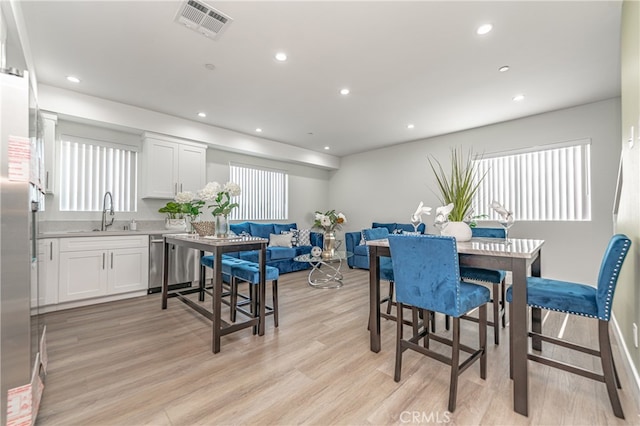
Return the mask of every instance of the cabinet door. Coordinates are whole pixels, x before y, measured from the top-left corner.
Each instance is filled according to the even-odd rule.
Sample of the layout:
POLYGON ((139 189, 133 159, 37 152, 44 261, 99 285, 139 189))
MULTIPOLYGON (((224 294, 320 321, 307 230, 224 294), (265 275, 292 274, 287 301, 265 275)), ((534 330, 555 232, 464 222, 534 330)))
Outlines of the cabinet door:
POLYGON ((178 190, 178 186, 179 182, 178 177, 178 146, 176 143, 157 140, 153 139, 146 140, 144 156, 146 156, 146 189, 145 196, 153 198, 174 198, 178 190))
POLYGON ((202 148, 188 145, 180 145, 179 150, 179 191, 190 191, 194 193, 205 186, 206 174, 206 148, 202 148))
POLYGON ((116 249, 108 252, 109 261, 108 278, 108 293, 113 294, 139 290, 146 290, 148 287, 148 275, 149 271, 148 264, 148 247, 140 248, 116 249))
MULTIPOLYGON (((38 262, 38 296, 39 300, 38 305, 43 306, 50 305, 58 303, 58 282, 59 264, 58 243, 58 239, 44 239, 39 241, 38 262)), ((33 304, 33 296, 32 301, 33 304)))
POLYGON ((102 296, 107 294, 107 270, 108 253, 103 250, 88 250, 90 251, 66 252, 60 252, 59 277, 59 301, 61 302, 84 299, 93 297, 102 296))
POLYGON ((43 120, 43 132, 44 154, 44 169, 43 183, 44 189, 47 194, 52 194, 54 191, 55 166, 56 162, 55 154, 56 134, 57 116, 52 114, 44 113, 42 114, 43 120))

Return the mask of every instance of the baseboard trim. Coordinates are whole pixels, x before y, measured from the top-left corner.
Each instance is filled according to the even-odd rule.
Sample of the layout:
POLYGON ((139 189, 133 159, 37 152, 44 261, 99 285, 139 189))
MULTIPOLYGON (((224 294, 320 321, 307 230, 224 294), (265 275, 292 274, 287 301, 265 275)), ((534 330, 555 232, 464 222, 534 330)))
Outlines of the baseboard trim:
POLYGON ((622 336, 621 330, 617 321, 614 315, 612 313, 612 321, 614 325, 615 337, 617 342, 622 349, 623 358, 628 367, 631 371, 634 379, 635 389, 633 390, 636 396, 633 400, 640 401, 640 376, 635 366, 632 361, 631 354, 629 351, 625 341, 622 336))

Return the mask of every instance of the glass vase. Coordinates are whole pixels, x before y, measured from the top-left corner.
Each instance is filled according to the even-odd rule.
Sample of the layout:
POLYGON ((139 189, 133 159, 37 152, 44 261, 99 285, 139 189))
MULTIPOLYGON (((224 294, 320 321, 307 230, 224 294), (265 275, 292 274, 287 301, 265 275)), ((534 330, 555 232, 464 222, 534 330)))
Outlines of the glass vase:
POLYGON ((336 240, 334 232, 330 231, 326 231, 323 236, 323 243, 322 258, 326 260, 334 257, 336 249, 336 240))
POLYGON ((228 215, 224 214, 215 215, 215 236, 218 238, 227 238, 229 234, 229 228, 228 215))

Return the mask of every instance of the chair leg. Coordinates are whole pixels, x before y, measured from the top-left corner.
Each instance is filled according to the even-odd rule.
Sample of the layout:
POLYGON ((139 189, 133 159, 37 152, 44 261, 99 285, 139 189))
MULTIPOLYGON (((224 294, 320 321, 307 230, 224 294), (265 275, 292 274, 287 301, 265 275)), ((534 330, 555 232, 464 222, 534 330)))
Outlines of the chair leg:
POLYGON ((450 392, 449 393, 448 412, 454 413, 456 407, 457 389, 459 370, 460 333, 460 318, 456 316, 453 320, 452 352, 451 363, 450 392))
POLYGON ((277 329, 278 325, 279 316, 278 309, 278 281, 273 279, 272 284, 272 299, 273 307, 274 325, 277 329))
POLYGON ((396 357, 395 364, 394 381, 398 383, 401 379, 402 350, 401 342, 403 337, 403 311, 404 307, 403 304, 398 302, 396 305, 397 309, 397 318, 396 325, 397 329, 396 336, 396 357))
POLYGON ((431 330, 432 334, 436 332, 436 314, 434 311, 430 311, 431 330))
POLYGON ((506 287, 505 280, 503 280, 500 285, 501 291, 501 308, 503 309, 501 317, 502 325, 503 328, 507 327, 506 326, 506 312, 507 308, 506 295, 506 287))
POLYGON ((419 333, 419 323, 418 312, 418 308, 412 306, 411 308, 412 314, 412 324, 413 336, 417 336, 419 333))
POLYGON ((615 416, 624 420, 624 415, 618 395, 616 386, 616 382, 614 373, 613 360, 609 332, 608 321, 599 320, 599 344, 600 348, 603 373, 609 397, 615 416))
POLYGON ((450 318, 447 314, 445 317, 445 328, 447 331, 450 330, 450 318))
POLYGON ((509 308, 509 325, 510 323, 509 330, 509 371, 510 379, 513 379, 513 309, 509 308))
MULTIPOLYGON (((422 315, 425 322, 424 323, 424 330, 427 331, 429 330, 429 324, 432 312, 426 310, 422 310, 422 315)), ((425 348, 429 349, 430 341, 430 336, 428 332, 425 335, 423 344, 425 348)))
MULTIPOLYGON (((533 333, 542 334, 542 308, 531 307, 531 328, 533 333)), ((532 339, 532 350, 542 351, 542 342, 539 338, 534 336, 532 339)))
POLYGON ((499 334, 500 328, 499 324, 500 312, 502 303, 500 297, 500 284, 494 284, 492 291, 493 303, 492 301, 493 309, 494 336, 494 343, 499 346, 499 334))
MULTIPOLYGON (((487 362, 487 308, 486 304, 479 306, 479 346, 482 351, 482 354, 480 358, 480 362, 481 378, 486 380, 487 362)), ((498 330, 498 326, 496 324, 495 329, 498 330)))
POLYGON ((387 305, 386 313, 389 315, 391 314, 391 308, 392 310, 393 301, 392 303, 394 292, 394 282, 390 280, 389 285, 389 289, 387 305))
POLYGON ((236 309, 237 307, 237 300, 238 294, 237 281, 236 277, 232 276, 231 278, 230 289, 230 321, 235 323, 237 315, 236 309))

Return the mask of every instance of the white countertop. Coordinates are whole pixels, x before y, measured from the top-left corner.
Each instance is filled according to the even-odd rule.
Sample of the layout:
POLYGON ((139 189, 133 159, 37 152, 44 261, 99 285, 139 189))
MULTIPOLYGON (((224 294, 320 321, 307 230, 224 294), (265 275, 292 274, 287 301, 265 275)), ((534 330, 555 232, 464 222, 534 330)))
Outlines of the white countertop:
POLYGON ((61 231, 44 232, 38 234, 38 239, 55 238, 91 237, 120 236, 137 236, 144 235, 167 234, 176 234, 185 233, 185 231, 167 230, 169 229, 161 229, 139 230, 134 231, 128 230, 115 230, 99 231, 83 230, 61 231))

